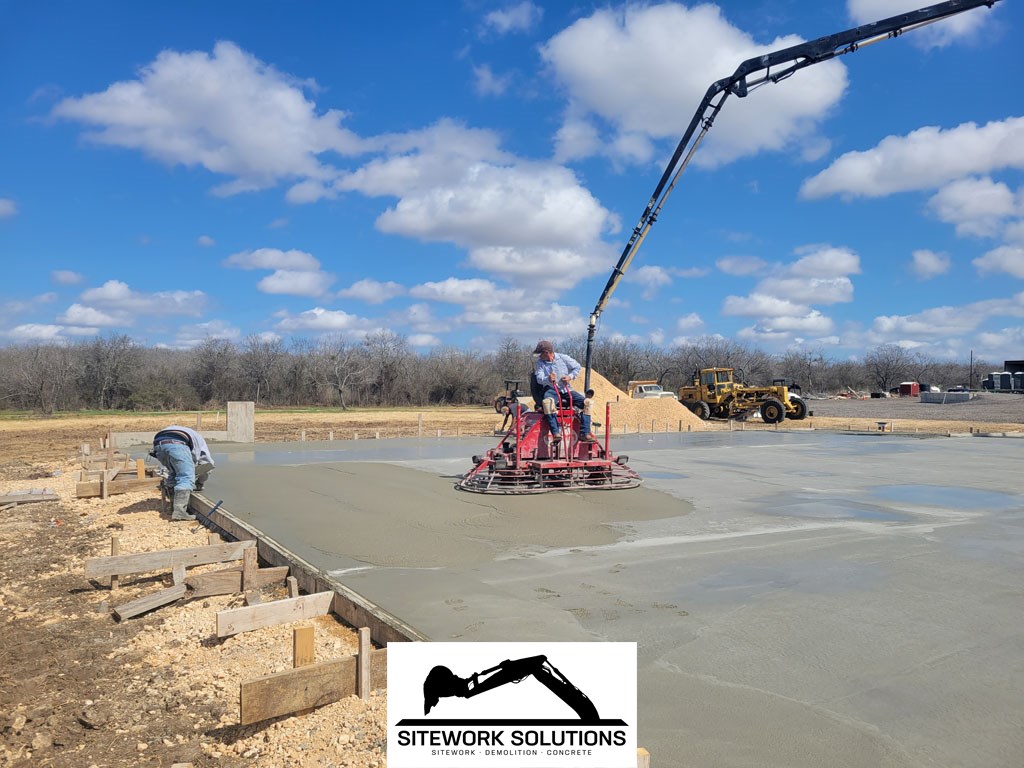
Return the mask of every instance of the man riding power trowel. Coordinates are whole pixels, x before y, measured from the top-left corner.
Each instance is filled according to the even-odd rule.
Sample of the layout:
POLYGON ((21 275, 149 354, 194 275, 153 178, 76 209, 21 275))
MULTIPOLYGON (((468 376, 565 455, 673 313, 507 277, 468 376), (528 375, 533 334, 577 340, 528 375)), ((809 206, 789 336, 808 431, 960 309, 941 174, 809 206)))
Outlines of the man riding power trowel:
POLYGON ((186 427, 171 425, 156 433, 151 454, 166 468, 168 473, 161 486, 172 496, 171 521, 188 521, 197 519, 188 511, 191 492, 195 490, 201 490, 209 473, 214 467, 214 461, 204 438, 196 431, 186 427))

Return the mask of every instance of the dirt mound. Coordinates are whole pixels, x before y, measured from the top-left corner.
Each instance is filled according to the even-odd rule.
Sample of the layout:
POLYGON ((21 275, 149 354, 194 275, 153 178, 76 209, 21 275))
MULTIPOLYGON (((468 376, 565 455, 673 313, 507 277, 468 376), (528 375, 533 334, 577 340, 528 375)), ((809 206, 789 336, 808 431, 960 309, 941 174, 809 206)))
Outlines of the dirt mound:
POLYGON ((614 432, 621 432, 624 426, 627 432, 642 431, 702 431, 706 429, 705 423, 677 400, 670 398, 658 398, 634 399, 617 387, 596 371, 591 370, 591 386, 595 391, 594 419, 604 422, 604 403, 611 403, 611 418, 614 432))

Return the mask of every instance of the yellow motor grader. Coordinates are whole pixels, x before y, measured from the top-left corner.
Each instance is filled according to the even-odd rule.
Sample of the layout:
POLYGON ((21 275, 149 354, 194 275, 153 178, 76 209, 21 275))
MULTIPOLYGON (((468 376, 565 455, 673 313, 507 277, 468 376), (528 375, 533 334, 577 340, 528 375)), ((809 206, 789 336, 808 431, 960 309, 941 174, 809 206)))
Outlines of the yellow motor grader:
POLYGON ((680 387, 678 391, 679 400, 700 418, 745 419, 759 411, 764 423, 780 423, 786 418, 800 421, 808 415, 807 405, 803 398, 782 380, 775 380, 771 386, 748 386, 735 380, 733 368, 705 368, 695 370, 691 384, 680 387))

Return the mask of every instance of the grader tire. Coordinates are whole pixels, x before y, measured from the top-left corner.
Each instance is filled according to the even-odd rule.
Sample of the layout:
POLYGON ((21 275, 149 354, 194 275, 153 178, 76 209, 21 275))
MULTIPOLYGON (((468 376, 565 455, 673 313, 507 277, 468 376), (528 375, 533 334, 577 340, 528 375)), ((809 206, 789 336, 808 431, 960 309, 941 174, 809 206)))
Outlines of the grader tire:
POLYGON ((802 420, 806 418, 808 411, 806 403, 802 398, 792 398, 790 401, 794 409, 792 415, 791 413, 788 417, 793 420, 802 420))
POLYGON ((760 407, 761 415, 764 423, 773 424, 779 423, 783 421, 785 417, 785 408, 782 402, 776 398, 766 398, 762 403, 760 407))
POLYGON ((704 401, 696 401, 690 405, 690 409, 696 416, 702 420, 709 420, 711 413, 710 405, 704 401))

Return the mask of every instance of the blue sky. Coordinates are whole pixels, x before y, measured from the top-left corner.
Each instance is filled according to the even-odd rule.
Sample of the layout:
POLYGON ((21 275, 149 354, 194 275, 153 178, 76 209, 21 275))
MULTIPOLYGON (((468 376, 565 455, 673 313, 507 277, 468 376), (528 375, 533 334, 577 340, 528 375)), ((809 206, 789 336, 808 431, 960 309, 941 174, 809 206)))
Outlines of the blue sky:
MULTIPOLYGON (((149 345, 189 348, 206 338, 360 338, 382 328, 404 335, 419 352, 448 345, 488 350, 507 335, 526 342, 579 335, 678 140, 707 88, 748 58, 920 6, 916 0, 732 0, 720 3, 463 2, 0 2, 0 252, 6 278, 0 286, 0 343, 72 340, 123 332, 149 345)), ((601 318, 599 336, 669 346, 718 335, 778 353, 797 346, 843 360, 890 342, 941 360, 1024 358, 1024 13, 1019 2, 1003 0, 834 60, 728 101, 601 318)))

